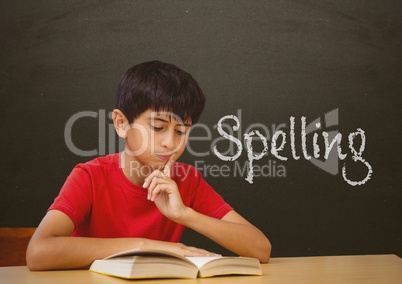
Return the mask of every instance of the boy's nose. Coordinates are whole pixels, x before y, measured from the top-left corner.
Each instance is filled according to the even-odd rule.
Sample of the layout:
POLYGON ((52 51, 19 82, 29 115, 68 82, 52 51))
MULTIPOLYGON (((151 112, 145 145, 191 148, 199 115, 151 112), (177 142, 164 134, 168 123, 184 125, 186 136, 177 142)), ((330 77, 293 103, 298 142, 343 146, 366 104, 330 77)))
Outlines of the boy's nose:
POLYGON ((175 140, 174 133, 170 133, 170 130, 169 133, 167 133, 163 136, 162 143, 161 143, 163 147, 169 149, 167 150, 172 150, 174 149, 176 145, 175 144, 175 140))

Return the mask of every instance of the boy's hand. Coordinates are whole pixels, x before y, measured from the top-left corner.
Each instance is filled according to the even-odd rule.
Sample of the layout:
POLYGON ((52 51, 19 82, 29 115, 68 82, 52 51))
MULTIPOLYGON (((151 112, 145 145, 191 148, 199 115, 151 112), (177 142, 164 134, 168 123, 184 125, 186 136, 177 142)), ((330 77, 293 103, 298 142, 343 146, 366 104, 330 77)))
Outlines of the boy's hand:
POLYGON ((190 246, 187 246, 181 243, 177 243, 161 241, 152 240, 148 240, 148 243, 142 248, 147 248, 148 246, 153 249, 157 249, 161 250, 168 251, 178 254, 185 257, 187 256, 194 257, 218 257, 222 255, 214 253, 206 250, 190 246))
POLYGON ((163 214, 168 218, 178 223, 180 219, 185 213, 187 208, 183 203, 176 183, 171 178, 171 168, 174 161, 174 153, 168 161, 164 167, 162 171, 158 170, 153 171, 145 180, 143 186, 145 188, 148 190, 148 200, 155 202, 156 205, 162 214, 163 214))

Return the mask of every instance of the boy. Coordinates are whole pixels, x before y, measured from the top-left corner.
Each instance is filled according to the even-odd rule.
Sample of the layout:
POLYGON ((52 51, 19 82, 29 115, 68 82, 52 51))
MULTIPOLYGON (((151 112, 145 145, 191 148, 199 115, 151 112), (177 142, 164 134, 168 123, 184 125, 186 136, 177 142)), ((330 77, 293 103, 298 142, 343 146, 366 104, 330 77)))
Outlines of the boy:
POLYGON ((112 117, 117 134, 125 140, 125 150, 120 153, 97 158, 87 163, 77 165, 73 170, 33 236, 27 250, 27 266, 32 270, 69 269, 89 266, 93 261, 121 251, 136 248, 152 248, 175 252, 185 256, 210 256, 216 254, 197 248, 187 246, 178 242, 185 227, 191 228, 237 254, 244 256, 256 257, 262 262, 268 262, 271 250, 270 242, 263 233, 234 211, 205 181, 193 167, 181 163, 175 162, 184 151, 191 125, 197 122, 204 108, 205 98, 196 81, 187 73, 175 66, 157 61, 152 61, 137 65, 129 69, 119 83, 116 98, 116 108, 113 113, 112 117))

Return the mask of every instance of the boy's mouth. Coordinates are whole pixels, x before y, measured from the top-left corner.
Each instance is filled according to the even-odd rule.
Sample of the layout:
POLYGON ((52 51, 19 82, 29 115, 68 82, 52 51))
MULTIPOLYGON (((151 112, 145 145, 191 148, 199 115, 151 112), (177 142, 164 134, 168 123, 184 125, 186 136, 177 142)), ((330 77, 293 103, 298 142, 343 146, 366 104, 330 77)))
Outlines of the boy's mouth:
POLYGON ((172 155, 172 154, 167 155, 157 154, 156 156, 160 159, 164 161, 168 161, 172 155))

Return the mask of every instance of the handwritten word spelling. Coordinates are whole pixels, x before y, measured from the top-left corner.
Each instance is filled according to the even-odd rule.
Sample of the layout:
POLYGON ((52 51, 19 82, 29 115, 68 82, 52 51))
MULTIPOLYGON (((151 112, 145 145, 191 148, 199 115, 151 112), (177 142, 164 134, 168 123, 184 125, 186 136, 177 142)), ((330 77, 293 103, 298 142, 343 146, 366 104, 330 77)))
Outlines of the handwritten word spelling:
MULTIPOLYGON (((347 177, 346 162, 342 168, 342 177, 347 183, 353 186, 365 184, 370 178, 373 172, 372 167, 362 156, 365 148, 366 140, 365 131, 358 127, 355 132, 351 132, 348 136, 348 147, 352 155, 351 157, 354 162, 363 164, 367 169, 367 174, 362 180, 358 181, 351 180, 347 177), (361 143, 359 149, 356 149, 354 143, 357 136, 360 136, 361 143)), ((258 130, 254 130, 244 134, 244 138, 248 161, 248 171, 246 179, 249 183, 253 183, 254 172, 253 171, 253 165, 254 161, 260 160, 267 154, 269 150, 267 138, 262 135, 258 130), (254 137, 258 137, 262 143, 263 148, 259 154, 254 152, 252 141, 254 137)), ((286 145, 288 136, 290 140, 291 153, 294 160, 299 160, 301 156, 296 152, 296 144, 295 117, 290 117, 290 125, 289 136, 284 130, 276 130, 272 137, 270 153, 279 160, 287 161, 288 157, 284 156, 281 152, 286 145), (282 142, 278 145, 279 137, 282 142)), ((235 161, 241 155, 243 148, 243 144, 239 139, 225 131, 223 127, 223 123, 228 120, 232 120, 236 123, 232 126, 233 131, 238 131, 240 126, 239 119, 234 115, 228 115, 221 118, 217 125, 217 130, 222 137, 232 142, 237 146, 237 150, 234 155, 228 156, 221 153, 215 144, 213 150, 217 157, 224 161, 235 161)), ((328 132, 323 131, 322 136, 325 147, 323 159, 328 159, 330 153, 336 143, 338 158, 343 161, 348 154, 343 152, 341 147, 342 133, 337 133, 335 137, 330 141, 328 132)), ((312 156, 307 153, 306 130, 306 117, 301 116, 301 127, 300 136, 303 159, 310 160, 312 156)), ((316 131, 313 136, 313 158, 319 158, 321 150, 318 143, 319 134, 316 131)))

